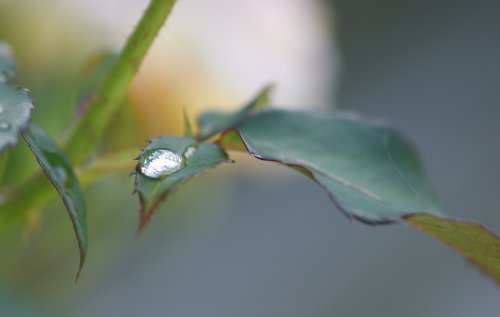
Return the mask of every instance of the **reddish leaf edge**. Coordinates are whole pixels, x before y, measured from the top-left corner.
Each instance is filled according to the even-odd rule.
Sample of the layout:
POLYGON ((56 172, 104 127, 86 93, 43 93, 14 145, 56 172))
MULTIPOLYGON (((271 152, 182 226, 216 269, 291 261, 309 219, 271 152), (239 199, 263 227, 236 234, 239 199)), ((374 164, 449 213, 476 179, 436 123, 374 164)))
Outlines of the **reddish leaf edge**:
POLYGON ((500 236, 485 227, 484 225, 469 221, 447 217, 443 217, 423 212, 406 215, 402 217, 401 221, 416 228, 453 249, 466 258, 468 262, 479 269, 482 274, 493 279, 496 285, 500 287, 500 236), (487 239, 487 243, 479 241, 477 234, 470 237, 465 237, 469 234, 460 229, 459 233, 471 244, 479 244, 490 252, 481 254, 487 257, 493 262, 489 264, 480 261, 471 254, 470 248, 462 247, 457 243, 442 235, 435 233, 432 229, 446 230, 451 231, 453 226, 466 226, 470 229, 479 231, 479 233, 484 234, 483 238, 487 239), (428 218, 432 218, 437 224, 424 224, 428 218))

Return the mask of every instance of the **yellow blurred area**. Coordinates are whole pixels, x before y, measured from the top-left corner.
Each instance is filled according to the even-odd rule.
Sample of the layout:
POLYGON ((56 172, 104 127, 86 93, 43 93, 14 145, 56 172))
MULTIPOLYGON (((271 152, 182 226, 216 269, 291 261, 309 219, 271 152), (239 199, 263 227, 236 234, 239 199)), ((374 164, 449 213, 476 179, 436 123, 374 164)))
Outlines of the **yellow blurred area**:
MULTIPOLYGON (((169 20, 157 39, 135 80, 130 94, 136 117, 145 138, 166 134, 182 134, 182 112, 183 106, 193 119, 202 111, 209 109, 237 109, 267 83, 276 84, 275 102, 281 106, 300 108, 313 106, 327 107, 333 90, 331 83, 336 65, 336 53, 319 3, 304 0, 238 1, 215 0, 211 1, 178 1, 169 20)), ((101 1, 94 0, 82 1, 75 0, 13 1, 0 0, 0 24, 3 28, 0 37, 13 44, 23 75, 40 78, 48 73, 65 71, 77 74, 86 61, 94 52, 112 48, 118 51, 139 19, 148 1, 115 0, 101 1)))

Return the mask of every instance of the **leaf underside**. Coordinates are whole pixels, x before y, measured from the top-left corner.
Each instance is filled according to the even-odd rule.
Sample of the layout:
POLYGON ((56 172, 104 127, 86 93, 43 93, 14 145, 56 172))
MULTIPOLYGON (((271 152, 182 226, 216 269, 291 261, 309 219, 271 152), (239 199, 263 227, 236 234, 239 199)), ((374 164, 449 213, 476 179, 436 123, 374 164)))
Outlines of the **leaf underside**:
POLYGON ((65 155, 44 131, 32 125, 24 135, 25 139, 47 177, 60 195, 71 219, 80 250, 80 264, 77 276, 77 280, 83 266, 87 251, 86 205, 80 185, 70 162, 65 155))
POLYGON ((148 151, 155 150, 168 149, 183 156, 188 148, 193 148, 192 154, 187 157, 184 156, 184 166, 183 168, 163 177, 157 178, 153 178, 143 175, 140 171, 136 171, 135 180, 135 189, 134 191, 138 193, 141 205, 140 220, 139 230, 142 231, 156 211, 160 203, 169 196, 173 194, 182 185, 190 179, 219 165, 232 162, 224 151, 219 146, 209 143, 197 143, 194 138, 188 137, 161 137, 152 140, 143 150, 141 155, 148 151))

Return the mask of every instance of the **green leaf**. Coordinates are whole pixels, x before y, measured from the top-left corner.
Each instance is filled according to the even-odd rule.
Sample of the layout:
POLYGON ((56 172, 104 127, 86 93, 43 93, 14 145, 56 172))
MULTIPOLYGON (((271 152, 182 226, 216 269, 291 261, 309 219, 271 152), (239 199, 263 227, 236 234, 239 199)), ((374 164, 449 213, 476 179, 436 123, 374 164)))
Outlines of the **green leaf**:
POLYGON ((33 104, 27 89, 0 84, 0 153, 2 153, 6 148, 15 144, 18 142, 19 136, 27 127, 31 118, 31 114, 33 109, 33 104))
MULTIPOLYGON (((236 126, 238 132, 250 154, 259 159, 277 162, 305 170, 310 177, 324 188, 334 202, 346 215, 368 223, 385 223, 399 220, 401 216, 416 212, 425 211, 432 213, 440 213, 440 208, 430 184, 426 177, 417 155, 410 143, 394 130, 384 125, 367 122, 351 115, 341 114, 326 114, 274 110, 262 111, 236 126)), ((222 146, 230 140, 234 144, 234 134, 226 134, 221 141, 222 146)))
POLYGON ((29 95, 29 90, 24 88, 15 87, 5 84, 15 77, 16 73, 15 65, 13 61, 10 47, 6 44, 0 41, 0 154, 8 147, 17 143, 20 135, 27 127, 31 118, 31 113, 33 109, 33 103, 29 95))
POLYGON ((207 139, 215 135, 233 127, 250 115, 252 113, 269 105, 270 101, 270 95, 273 89, 272 85, 268 85, 263 89, 244 107, 239 111, 233 114, 223 114, 216 112, 208 112, 203 114, 199 119, 199 124, 200 128, 199 137, 201 139, 207 139))
POLYGON ((442 218, 427 214, 416 214, 405 217, 405 221, 446 244, 460 252, 464 256, 473 264, 477 266, 485 274, 492 277, 499 286, 500 284, 500 237, 490 232, 481 225, 463 221, 442 218))
POLYGON ((142 231, 153 215, 161 202, 176 191, 182 185, 190 179, 221 164, 232 162, 224 151, 218 146, 214 144, 204 143, 196 143, 195 138, 185 137, 161 137, 151 140, 150 144, 144 148, 139 157, 139 162, 136 169, 135 186, 135 192, 138 193, 141 205, 140 223, 139 230, 142 231))
POLYGON ((85 260, 87 248, 86 206, 83 194, 80 187, 79 181, 74 172, 71 164, 59 147, 55 144, 45 132, 35 126, 31 126, 29 130, 24 136, 30 148, 46 175, 61 197, 65 205, 71 219, 78 243, 80 252, 80 265, 77 276, 77 280, 85 260))
POLYGON ((500 238, 479 225, 440 217, 441 210, 429 182, 426 178, 416 153, 408 141, 394 130, 384 125, 364 121, 357 117, 338 114, 316 114, 273 110, 260 112, 223 134, 218 144, 227 149, 245 149, 253 156, 259 159, 278 162, 297 169, 318 183, 327 193, 336 206, 348 216, 369 224, 380 224, 405 221, 456 249, 500 285, 500 238))

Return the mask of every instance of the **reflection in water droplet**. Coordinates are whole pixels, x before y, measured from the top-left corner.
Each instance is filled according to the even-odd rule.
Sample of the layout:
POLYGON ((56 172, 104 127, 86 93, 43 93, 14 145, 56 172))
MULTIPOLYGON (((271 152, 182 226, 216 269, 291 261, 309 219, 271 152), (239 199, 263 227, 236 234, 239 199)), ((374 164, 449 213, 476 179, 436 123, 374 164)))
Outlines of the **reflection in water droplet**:
POLYGON ((184 153, 184 157, 186 158, 190 158, 193 155, 196 150, 197 149, 193 146, 189 146, 191 147, 188 147, 184 153))
POLYGON ((6 122, 8 121, 1 120, 0 123, 0 131, 8 131, 11 127, 10 123, 6 122))
POLYGON ((138 165, 139 172, 148 177, 155 178, 159 178, 166 175, 170 174, 183 168, 184 166, 184 160, 179 154, 168 149, 154 149, 143 152, 139 159, 139 167, 138 165))

